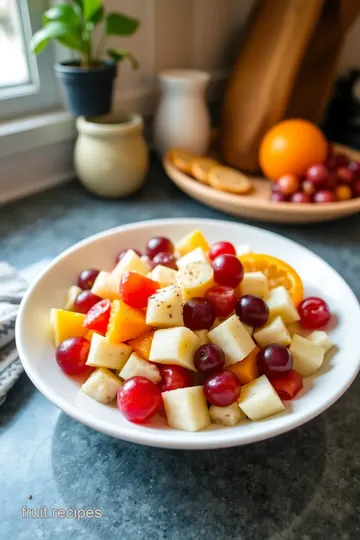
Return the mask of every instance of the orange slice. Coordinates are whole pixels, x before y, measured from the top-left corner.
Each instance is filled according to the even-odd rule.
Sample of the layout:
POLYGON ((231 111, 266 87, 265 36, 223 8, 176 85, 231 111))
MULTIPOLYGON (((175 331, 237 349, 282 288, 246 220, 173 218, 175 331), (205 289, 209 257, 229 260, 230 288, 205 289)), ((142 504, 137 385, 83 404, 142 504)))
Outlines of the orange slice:
POLYGON ((301 278, 292 267, 282 260, 266 254, 249 253, 241 256, 239 258, 243 265, 245 272, 252 272, 259 271, 266 275, 268 281, 269 289, 273 289, 279 286, 283 286, 287 289, 295 304, 298 305, 303 298, 303 284, 301 278))

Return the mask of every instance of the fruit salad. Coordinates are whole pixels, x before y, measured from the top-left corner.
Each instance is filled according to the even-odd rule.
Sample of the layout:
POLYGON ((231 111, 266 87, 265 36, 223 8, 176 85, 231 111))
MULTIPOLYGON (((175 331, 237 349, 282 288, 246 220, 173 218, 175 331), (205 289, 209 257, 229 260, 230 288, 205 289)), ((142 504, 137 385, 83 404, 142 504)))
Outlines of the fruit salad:
POLYGON ((195 230, 175 244, 166 237, 152 238, 147 242, 144 255, 137 248, 122 249, 116 258, 113 270, 84 269, 69 289, 63 309, 52 309, 50 316, 58 365, 68 376, 83 376, 81 391, 100 403, 109 404, 116 400, 119 412, 130 422, 145 423, 158 413, 165 417, 170 428, 198 432, 212 424, 234 426, 245 420, 258 421, 285 411, 284 401, 293 399, 302 391, 304 378, 314 375, 324 362, 333 344, 324 329, 332 316, 327 305, 321 298, 305 297, 301 278, 289 264, 268 254, 253 253, 248 245, 235 246, 225 240, 210 245, 200 230, 195 230))

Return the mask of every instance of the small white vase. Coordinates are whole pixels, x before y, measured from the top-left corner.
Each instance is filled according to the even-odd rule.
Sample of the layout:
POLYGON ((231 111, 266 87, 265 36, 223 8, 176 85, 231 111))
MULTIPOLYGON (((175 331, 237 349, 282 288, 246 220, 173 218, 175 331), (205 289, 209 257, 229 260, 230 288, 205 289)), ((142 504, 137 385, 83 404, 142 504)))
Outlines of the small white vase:
POLYGON ((183 148, 198 154, 204 154, 208 149, 210 138, 210 119, 205 97, 205 92, 209 82, 210 76, 207 72, 195 70, 176 69, 160 72, 159 77, 162 89, 162 94, 155 119, 154 134, 155 147, 161 156, 170 148, 175 147, 183 148))
POLYGON ((143 135, 143 120, 138 114, 127 115, 115 113, 103 117, 87 118, 82 116, 77 119, 77 127, 79 134, 75 145, 74 160, 75 169, 80 182, 91 192, 99 196, 107 198, 116 198, 128 195, 140 188, 148 169, 149 160, 147 147, 143 135))

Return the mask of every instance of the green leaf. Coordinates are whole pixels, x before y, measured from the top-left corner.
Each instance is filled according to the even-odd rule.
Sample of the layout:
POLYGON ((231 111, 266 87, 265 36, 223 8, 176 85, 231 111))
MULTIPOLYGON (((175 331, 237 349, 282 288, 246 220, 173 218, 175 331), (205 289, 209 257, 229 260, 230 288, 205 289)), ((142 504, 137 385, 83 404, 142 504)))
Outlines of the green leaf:
POLYGON ((110 58, 116 62, 119 62, 125 59, 129 60, 134 70, 138 68, 139 64, 136 58, 128 51, 121 49, 108 49, 107 52, 110 58))
POLYGON ((57 21, 62 22, 71 26, 77 26, 81 24, 79 16, 74 6, 66 4, 59 4, 51 8, 46 11, 43 16, 43 24, 45 25, 52 21, 57 21))
POLYGON ((59 39, 65 46, 78 50, 82 50, 81 40, 75 35, 71 26, 57 21, 50 22, 33 36, 30 43, 30 49, 32 53, 39 54, 48 44, 50 39, 59 39))
POLYGON ((98 17, 98 13, 102 8, 102 0, 83 0, 82 5, 84 16, 85 21, 90 21, 94 22, 92 17, 98 17))
POLYGON ((105 33, 108 35, 127 36, 133 34, 137 29, 139 25, 139 21, 138 20, 119 13, 109 13, 106 18, 105 25, 105 33))

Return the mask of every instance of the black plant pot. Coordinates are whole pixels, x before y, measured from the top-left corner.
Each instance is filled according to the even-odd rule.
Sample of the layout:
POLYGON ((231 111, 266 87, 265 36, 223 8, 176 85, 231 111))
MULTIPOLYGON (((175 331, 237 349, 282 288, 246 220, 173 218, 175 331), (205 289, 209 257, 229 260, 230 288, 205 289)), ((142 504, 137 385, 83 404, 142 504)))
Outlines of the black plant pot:
POLYGON ((66 104, 70 112, 76 116, 99 116, 104 115, 110 112, 112 101, 113 83, 116 76, 117 68, 115 63, 108 63, 104 62, 95 67, 85 68, 80 67, 80 64, 75 62, 66 62, 55 65, 55 69, 56 73, 63 86, 66 104))

